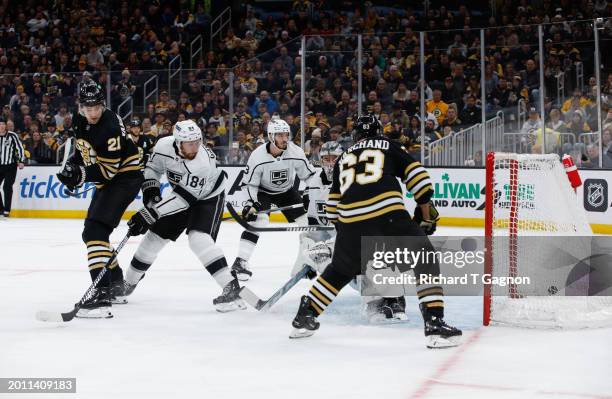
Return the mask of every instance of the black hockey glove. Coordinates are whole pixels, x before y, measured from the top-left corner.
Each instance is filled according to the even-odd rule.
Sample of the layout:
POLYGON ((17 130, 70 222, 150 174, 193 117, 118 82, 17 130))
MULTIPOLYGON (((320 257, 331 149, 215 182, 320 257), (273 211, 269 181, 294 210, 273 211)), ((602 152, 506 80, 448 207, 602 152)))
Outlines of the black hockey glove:
POLYGON ((262 206, 259 202, 251 200, 248 200, 246 204, 244 206, 242 210, 242 217, 245 221, 250 222, 255 221, 257 218, 257 213, 261 211, 262 210, 262 206))
POLYGON ((150 208, 151 206, 161 202, 161 194, 159 181, 152 179, 146 179, 142 185, 143 203, 146 207, 150 208))
POLYGON ((439 214, 437 210, 434 206, 430 200, 429 205, 430 210, 427 219, 424 218, 422 212, 421 208, 417 203, 414 213, 413 219, 422 229, 427 235, 432 235, 436 231, 437 223, 439 220, 439 214))
POLYGON ((152 225, 158 220, 158 216, 154 209, 150 208, 144 207, 132 216, 128 222, 129 232, 130 236, 136 236, 141 235, 147 232, 151 225, 152 225))
POLYGON ((56 175, 59 180, 70 190, 80 187, 84 184, 86 175, 84 167, 71 163, 67 163, 63 169, 56 175))

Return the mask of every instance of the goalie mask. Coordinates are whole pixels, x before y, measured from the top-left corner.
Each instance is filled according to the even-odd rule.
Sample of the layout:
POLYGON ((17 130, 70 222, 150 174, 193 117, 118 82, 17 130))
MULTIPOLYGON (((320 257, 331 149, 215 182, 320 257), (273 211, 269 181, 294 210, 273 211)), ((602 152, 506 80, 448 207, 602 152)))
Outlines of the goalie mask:
POLYGON ((330 141, 323 144, 320 151, 320 155, 321 159, 322 167, 328 180, 331 181, 334 166, 338 158, 342 155, 343 151, 339 143, 334 141, 330 141))

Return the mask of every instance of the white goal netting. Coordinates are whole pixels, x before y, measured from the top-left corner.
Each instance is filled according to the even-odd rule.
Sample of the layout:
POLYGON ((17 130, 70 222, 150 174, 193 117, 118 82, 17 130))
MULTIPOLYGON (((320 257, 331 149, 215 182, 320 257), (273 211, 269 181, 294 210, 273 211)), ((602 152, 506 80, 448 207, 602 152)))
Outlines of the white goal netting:
POLYGON ((576 196, 558 156, 554 154, 546 155, 490 153, 487 160, 487 180, 488 192, 486 218, 486 234, 491 237, 487 245, 489 252, 486 269, 492 276, 518 278, 516 283, 511 283, 505 286, 493 285, 485 289, 485 306, 483 318, 485 324, 494 323, 531 327, 574 328, 607 326, 612 324, 612 297, 609 291, 612 263, 593 256, 596 244, 584 211, 577 201, 576 196))

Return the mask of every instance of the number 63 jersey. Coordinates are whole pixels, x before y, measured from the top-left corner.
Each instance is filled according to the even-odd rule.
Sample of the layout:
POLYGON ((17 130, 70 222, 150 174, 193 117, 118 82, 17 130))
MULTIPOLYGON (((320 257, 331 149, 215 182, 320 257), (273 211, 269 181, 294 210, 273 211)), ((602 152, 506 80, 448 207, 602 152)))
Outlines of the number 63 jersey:
POLYGON ((155 207, 160 217, 178 213, 187 209, 198 201, 214 197, 221 194, 224 190, 227 174, 216 166, 216 155, 209 149, 202 145, 194 159, 190 160, 180 157, 176 142, 171 135, 158 140, 144 170, 145 182, 155 179, 158 183, 162 175, 166 175, 169 183, 173 189, 170 195, 164 197, 155 207))
POLYGON ((326 205, 326 213, 329 220, 347 224, 373 219, 393 211, 406 211, 400 180, 414 196, 415 201, 420 204, 428 203, 433 193, 433 187, 428 173, 422 165, 411 157, 403 146, 382 136, 364 139, 354 144, 343 153, 334 166, 332 184, 326 205))

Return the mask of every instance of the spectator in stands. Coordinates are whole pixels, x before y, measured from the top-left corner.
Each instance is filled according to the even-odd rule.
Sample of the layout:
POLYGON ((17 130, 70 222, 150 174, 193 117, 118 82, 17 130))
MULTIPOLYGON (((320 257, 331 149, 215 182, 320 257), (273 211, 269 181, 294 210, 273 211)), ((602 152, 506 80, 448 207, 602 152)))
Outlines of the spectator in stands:
POLYGON ((56 163, 53 152, 45 142, 40 132, 36 130, 31 134, 31 138, 27 140, 25 145, 27 153, 29 153, 29 164, 52 164, 56 163))
POLYGON ((169 107, 169 95, 167 91, 163 89, 160 93, 160 97, 158 102, 155 105, 155 112, 158 113, 163 113, 167 111, 169 107))
POLYGON ((599 150, 598 145, 594 144, 590 144, 586 146, 586 156, 581 163, 581 167, 590 169, 599 168, 599 150))
POLYGON ((539 104, 539 88, 540 84, 539 79, 539 72, 533 59, 528 59, 525 63, 525 68, 522 72, 522 81, 529 91, 530 97, 531 102, 535 104, 539 104))
POLYGON ((448 104, 442 101, 442 91, 436 88, 433 92, 433 98, 426 102, 426 112, 432 114, 436 119, 437 124, 441 124, 447 116, 448 110, 448 104))
POLYGON ((549 118, 549 122, 546 125, 546 127, 556 131, 559 132, 564 132, 566 131, 565 124, 561 118, 561 114, 558 108, 553 108, 550 112, 549 118))
POLYGON ((150 131, 150 133, 154 136, 159 138, 161 136, 165 119, 165 118, 164 114, 160 112, 156 112, 154 116, 155 120, 155 123, 151 126, 150 131))
POLYGON ((459 119, 457 109, 455 104, 451 104, 448 109, 447 115, 442 124, 442 128, 450 127, 454 131, 460 131, 462 123, 461 119, 459 119))
POLYGON ((464 125, 470 126, 482 122, 482 114, 481 107, 478 106, 476 96, 471 95, 467 97, 465 106, 461 112, 459 117, 464 125))
POLYGON ((320 150, 323 143, 322 136, 322 132, 320 128, 315 128, 311 134, 311 139, 306 141, 304 151, 309 160, 315 164, 320 163, 320 150))
POLYGON ((527 120, 526 120, 521 128, 521 134, 528 134, 542 127, 542 123, 540 119, 540 115, 536 108, 533 107, 529 109, 529 116, 527 120))
POLYGON ((272 99, 267 91, 263 90, 257 99, 254 103, 251 109, 251 115, 255 118, 261 116, 261 110, 258 105, 262 104, 265 105, 265 112, 274 113, 278 109, 278 105, 275 100, 272 99))

